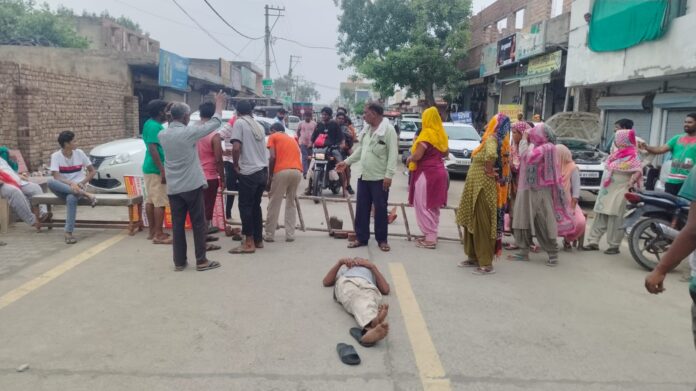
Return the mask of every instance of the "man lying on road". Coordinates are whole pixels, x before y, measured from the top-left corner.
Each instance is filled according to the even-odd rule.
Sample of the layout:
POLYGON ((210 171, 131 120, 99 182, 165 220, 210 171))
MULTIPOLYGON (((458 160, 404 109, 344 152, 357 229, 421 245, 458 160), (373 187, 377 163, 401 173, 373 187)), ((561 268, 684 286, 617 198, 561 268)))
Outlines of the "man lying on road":
POLYGON ((371 345, 387 336, 389 327, 386 318, 388 311, 388 304, 381 304, 383 295, 389 295, 390 286, 375 264, 366 259, 357 258, 345 258, 340 260, 332 267, 324 278, 323 283, 325 287, 334 286, 334 299, 341 304, 348 313, 352 314, 362 330, 359 342, 364 345, 371 345))

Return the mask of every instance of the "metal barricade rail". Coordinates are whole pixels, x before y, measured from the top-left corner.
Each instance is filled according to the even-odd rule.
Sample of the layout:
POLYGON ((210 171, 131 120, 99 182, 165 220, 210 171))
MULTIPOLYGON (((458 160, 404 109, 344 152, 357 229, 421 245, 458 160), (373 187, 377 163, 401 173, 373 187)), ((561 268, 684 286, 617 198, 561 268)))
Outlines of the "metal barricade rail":
MULTIPOLYGON (((348 210, 353 228, 355 227, 355 210, 353 205, 358 200, 351 198, 331 198, 303 195, 295 196, 295 203, 299 221, 299 229, 304 232, 308 231, 317 232, 330 232, 330 217, 327 203, 334 203, 338 204, 343 203, 347 205, 348 210), (326 225, 326 227, 311 227, 306 225, 302 211, 300 200, 311 200, 320 203, 322 207, 326 225)), ((397 203, 389 202, 387 206, 400 208, 401 212, 403 216, 406 233, 398 233, 388 232, 389 236, 405 238, 411 242, 416 235, 412 234, 410 228, 406 208, 413 208, 409 205, 404 203, 397 203)), ((460 226, 457 227, 459 238, 443 237, 438 236, 438 240, 461 242, 463 233, 460 226)), ((238 191, 223 190, 223 195, 238 196, 238 191)), ((448 206, 444 206, 440 210, 452 210, 456 217, 457 208, 448 206)), ((241 223, 230 220, 226 220, 227 224, 232 225, 240 225, 241 223)), ((264 197, 269 197, 268 192, 264 192, 264 197)), ((284 226, 279 224, 278 228, 284 228, 284 226)))

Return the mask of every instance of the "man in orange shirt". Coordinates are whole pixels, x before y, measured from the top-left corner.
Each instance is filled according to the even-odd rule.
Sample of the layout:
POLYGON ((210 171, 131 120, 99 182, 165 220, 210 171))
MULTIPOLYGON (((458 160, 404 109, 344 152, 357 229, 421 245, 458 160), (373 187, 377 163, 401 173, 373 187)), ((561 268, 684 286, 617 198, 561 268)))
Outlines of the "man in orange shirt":
POLYGON ((296 209, 295 200, 297 189, 302 178, 302 165, 300 148, 296 141, 285 133, 283 125, 275 122, 271 127, 271 134, 268 139, 267 146, 270 152, 268 185, 270 199, 268 205, 264 239, 267 242, 273 242, 279 216, 280 207, 284 197, 286 198, 285 207, 285 220, 286 242, 294 242, 294 236, 296 220, 296 209))

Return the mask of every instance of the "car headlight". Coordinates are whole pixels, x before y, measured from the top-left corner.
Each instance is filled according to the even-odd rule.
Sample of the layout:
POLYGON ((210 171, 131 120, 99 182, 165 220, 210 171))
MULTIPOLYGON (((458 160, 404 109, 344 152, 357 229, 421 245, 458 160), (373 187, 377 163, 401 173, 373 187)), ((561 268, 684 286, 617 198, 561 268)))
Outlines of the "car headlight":
POLYGON ((119 164, 123 164, 128 162, 132 159, 131 158, 130 154, 126 153, 122 153, 122 154, 117 155, 111 162, 112 165, 119 164))

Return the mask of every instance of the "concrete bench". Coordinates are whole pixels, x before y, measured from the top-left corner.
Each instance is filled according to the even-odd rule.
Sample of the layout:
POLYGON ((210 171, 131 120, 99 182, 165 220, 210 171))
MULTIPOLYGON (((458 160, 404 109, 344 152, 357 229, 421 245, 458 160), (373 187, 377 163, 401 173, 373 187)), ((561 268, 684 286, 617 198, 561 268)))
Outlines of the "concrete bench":
MULTIPOLYGON (((124 206, 128 208, 128 221, 112 220, 76 220, 76 227, 85 228, 129 228, 129 235, 134 235, 136 231, 142 231, 143 227, 143 223, 141 219, 143 198, 142 196, 130 196, 123 194, 96 194, 97 202, 96 207, 105 206, 124 206)), ((31 202, 32 206, 47 205, 49 213, 53 205, 66 205, 66 201, 52 193, 46 193, 44 194, 32 197, 31 202)), ((65 220, 52 219, 52 220, 42 225, 49 228, 64 226, 65 220)), ((83 198, 79 200, 78 205, 89 206, 90 204, 89 200, 83 198)))

